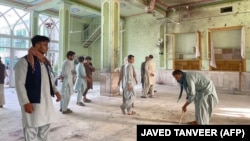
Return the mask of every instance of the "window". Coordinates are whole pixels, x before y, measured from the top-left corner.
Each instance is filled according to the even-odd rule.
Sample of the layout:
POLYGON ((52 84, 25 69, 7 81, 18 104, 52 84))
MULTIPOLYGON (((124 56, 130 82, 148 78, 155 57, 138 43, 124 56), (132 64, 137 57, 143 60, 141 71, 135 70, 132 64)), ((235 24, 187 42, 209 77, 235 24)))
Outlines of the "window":
POLYGON ((198 32, 196 32, 191 33, 181 33, 175 34, 175 39, 174 44, 175 42, 174 51, 175 49, 174 58, 174 69, 191 70, 200 70, 201 66, 200 57, 200 33, 198 32))
POLYGON ((210 31, 208 35, 209 40, 208 51, 209 52, 208 56, 210 59, 210 64, 212 64, 210 68, 210 70, 219 71, 239 71, 244 70, 245 66, 244 61, 241 55, 242 47, 242 46, 241 42, 245 42, 246 41, 242 41, 242 35, 241 37, 242 31, 242 27, 240 26, 235 26, 237 27, 218 28, 214 29, 210 29, 211 33, 210 31))

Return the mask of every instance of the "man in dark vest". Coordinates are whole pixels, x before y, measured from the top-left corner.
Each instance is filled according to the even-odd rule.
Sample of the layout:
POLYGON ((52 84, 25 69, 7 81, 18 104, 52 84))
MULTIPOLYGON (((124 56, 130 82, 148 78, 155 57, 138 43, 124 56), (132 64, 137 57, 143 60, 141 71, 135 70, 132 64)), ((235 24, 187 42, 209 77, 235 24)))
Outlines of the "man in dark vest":
POLYGON ((24 140, 48 140, 48 135, 50 131, 50 124, 54 119, 55 115, 55 111, 53 102, 51 97, 54 97, 55 94, 57 98, 56 101, 60 101, 61 97, 59 92, 56 87, 54 82, 54 78, 52 70, 50 63, 46 57, 43 55, 47 53, 49 47, 48 44, 50 41, 49 37, 37 35, 31 39, 32 47, 28 50, 28 54, 20 59, 15 66, 15 85, 19 103, 21 107, 24 138, 24 140))

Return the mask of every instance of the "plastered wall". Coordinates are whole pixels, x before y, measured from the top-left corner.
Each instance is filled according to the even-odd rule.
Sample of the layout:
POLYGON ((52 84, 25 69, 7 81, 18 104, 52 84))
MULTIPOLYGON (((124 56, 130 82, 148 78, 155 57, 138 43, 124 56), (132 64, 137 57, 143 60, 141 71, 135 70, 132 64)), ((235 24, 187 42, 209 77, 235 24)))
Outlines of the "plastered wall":
MULTIPOLYGON (((172 23, 164 23, 165 29, 165 34, 188 32, 194 32, 199 31, 201 34, 201 42, 202 68, 200 72, 203 73, 212 79, 218 88, 230 90, 239 90, 239 87, 244 91, 249 91, 250 83, 249 77, 250 67, 250 40, 250 1, 247 0, 239 2, 232 2, 228 4, 223 4, 210 6, 197 9, 191 9, 184 11, 181 13, 168 13, 168 16, 175 20, 181 19, 181 24, 179 25, 172 23), (215 28, 231 27, 232 26, 245 26, 245 42, 246 72, 242 72, 241 87, 239 85, 239 72, 209 72, 209 60, 207 54, 207 33, 208 29, 215 28), (226 7, 231 5, 233 8, 233 12, 229 13, 220 14, 220 7, 226 7)), ((123 42, 121 54, 122 54, 122 59, 129 54, 133 54, 135 57, 135 61, 134 65, 137 73, 138 79, 139 81, 140 77, 140 65, 144 60, 145 56, 150 54, 154 55, 154 58, 157 63, 157 83, 167 85, 176 85, 176 83, 172 76, 172 68, 160 68, 159 65, 160 59, 162 58, 160 54, 159 55, 160 49, 156 44, 161 32, 162 28, 160 28, 161 24, 157 23, 157 18, 165 17, 166 16, 156 13, 155 17, 151 14, 148 14, 144 14, 128 17, 124 19, 124 23, 123 42)), ((96 43, 91 46, 91 49, 87 49, 88 54, 90 54, 95 57, 94 62, 98 68, 100 64, 100 41, 99 39, 96 43)), ((81 46, 76 51, 82 51, 81 46)), ((166 62, 173 60, 165 60, 166 62)), ((226 39, 221 42, 226 42, 226 39)), ((119 59, 118 57, 113 59, 119 59)), ((98 73, 99 73, 98 69, 96 73, 98 73)), ((98 74, 95 76, 99 76, 98 74)))
MULTIPOLYGON (((210 71, 196 71, 203 74, 213 81, 213 82, 217 89, 227 90, 231 91, 242 92, 250 92, 250 73, 244 72, 240 75, 240 73, 238 72, 228 72, 210 71)), ((175 86, 178 85, 176 81, 172 75, 172 70, 158 70, 157 75, 157 83, 160 84, 167 85, 171 85, 175 86)))
MULTIPOLYGON (((158 38, 160 37, 160 24, 157 24, 156 18, 164 16, 159 14, 158 13, 155 17, 151 14, 147 14, 145 11, 145 14, 143 14, 126 18, 125 23, 125 29, 123 51, 123 55, 124 57, 128 55, 129 54, 133 54, 135 57, 135 61, 134 65, 136 69, 140 69, 140 67, 141 63, 145 60, 145 56, 147 56, 151 53, 154 57, 155 61, 160 62, 159 60, 160 56, 159 54, 160 50, 158 46, 157 45, 158 38)), ((159 63, 158 63, 156 68, 159 68, 159 63)))
MULTIPOLYGON (((228 4, 215 5, 197 9, 191 9, 184 11, 180 13, 168 13, 168 16, 177 21, 181 18, 181 24, 179 25, 172 23, 165 23, 166 34, 176 33, 201 32, 201 42, 202 68, 200 72, 205 74, 205 75, 213 80, 217 88, 228 90, 239 91, 250 91, 250 65, 249 61, 250 55, 250 25, 250 1, 246 0, 246 1, 237 2, 233 2, 228 4), (245 26, 245 50, 246 68, 246 72, 243 72, 241 76, 241 83, 240 80, 239 72, 224 72, 216 71, 218 72, 209 71, 209 60, 207 54, 207 34, 208 30, 212 28, 217 28, 230 27, 233 26, 245 26), (220 13, 220 7, 226 7, 231 5, 233 8, 233 12, 227 13, 220 13)), ((151 15, 144 14, 144 15, 133 16, 126 19, 126 33, 124 41, 123 56, 131 53, 136 56, 135 65, 137 72, 138 77, 140 78, 140 64, 143 60, 145 55, 152 54, 155 56, 155 61, 159 62, 160 57, 159 52, 159 48, 156 47, 156 42, 159 36, 159 31, 160 25, 156 21, 157 18, 165 16, 159 15, 155 17, 151 15)), ((172 68, 159 69, 159 64, 157 64, 157 75, 156 79, 158 84, 171 85, 177 85, 176 81, 172 78, 172 68)), ((226 42, 227 38, 221 41, 226 42)), ((170 62, 173 60, 165 60, 170 62)))
MULTIPOLYGON (((183 9, 179 12, 169 12, 168 15, 172 20, 179 21, 180 19, 181 24, 179 25, 172 23, 168 23, 165 25, 167 29, 167 33, 171 34, 172 33, 186 33, 190 32, 190 33, 198 31, 201 32, 201 45, 202 65, 202 70, 209 70, 209 57, 207 52, 208 44, 207 45, 208 39, 207 33, 210 29, 219 28, 224 28, 236 26, 245 26, 245 49, 246 67, 246 71, 249 72, 250 70, 249 57, 250 59, 250 40, 249 42, 250 34, 249 36, 250 30, 250 11, 247 9, 250 9, 250 1, 246 1, 236 2, 232 2, 228 4, 223 4, 204 7, 202 8, 194 9, 193 10, 191 6, 190 9, 183 9), (226 7, 230 7, 228 6, 232 6, 233 12, 223 13, 220 12, 221 8, 226 7)), ((223 42, 227 42, 227 38, 220 41, 223 42)), ((234 39, 237 40, 239 39, 234 39)))

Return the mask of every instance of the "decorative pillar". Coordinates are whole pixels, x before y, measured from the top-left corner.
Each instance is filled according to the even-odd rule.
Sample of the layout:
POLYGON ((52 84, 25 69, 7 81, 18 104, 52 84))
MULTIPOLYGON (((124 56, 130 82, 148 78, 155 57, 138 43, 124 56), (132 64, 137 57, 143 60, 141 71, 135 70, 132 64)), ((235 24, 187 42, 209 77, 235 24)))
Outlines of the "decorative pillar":
POLYGON ((34 35, 37 35, 38 31, 38 25, 39 13, 35 11, 32 11, 30 15, 31 22, 30 23, 30 35, 31 39, 34 35))
POLYGON ((119 30, 120 22, 120 0, 102 0, 102 20, 101 18, 102 26, 101 47, 101 68, 100 91, 101 95, 112 96, 120 95, 119 94, 119 88, 117 84, 119 79, 119 72, 114 72, 114 70, 120 66, 118 66, 119 62, 119 49, 120 45, 119 40, 120 34, 119 30))
POLYGON ((70 5, 64 2, 60 4, 59 11, 59 18, 60 22, 59 31, 59 69, 60 71, 61 67, 63 61, 66 57, 67 51, 69 51, 69 46, 70 32, 69 34, 70 28, 70 5))

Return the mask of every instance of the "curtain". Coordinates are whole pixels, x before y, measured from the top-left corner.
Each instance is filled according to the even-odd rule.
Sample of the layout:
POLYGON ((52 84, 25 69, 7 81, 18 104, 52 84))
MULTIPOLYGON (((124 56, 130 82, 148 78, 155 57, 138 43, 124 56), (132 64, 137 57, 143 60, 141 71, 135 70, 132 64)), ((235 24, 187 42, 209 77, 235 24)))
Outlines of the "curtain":
POLYGON ((215 67, 213 68, 217 68, 215 60, 215 56, 213 43, 212 40, 210 46, 211 51, 211 55, 210 66, 215 67))
POLYGON ((196 55, 195 53, 197 59, 200 55, 199 44, 199 34, 200 33, 196 32, 196 39, 195 48, 196 50, 195 51, 196 55))
POLYGON ((244 58, 245 58, 245 27, 243 26, 241 30, 241 57, 244 58))

